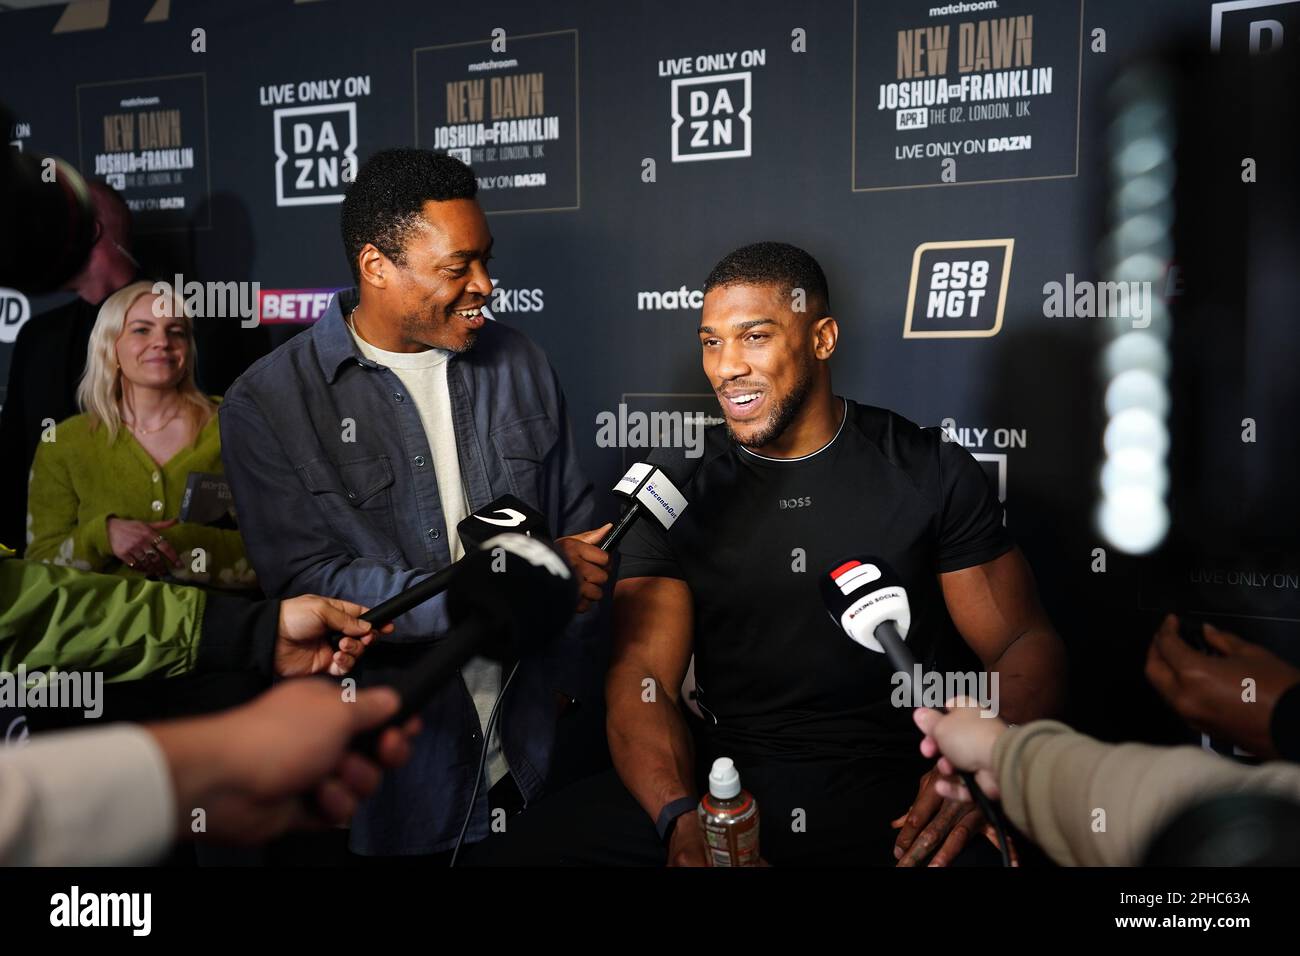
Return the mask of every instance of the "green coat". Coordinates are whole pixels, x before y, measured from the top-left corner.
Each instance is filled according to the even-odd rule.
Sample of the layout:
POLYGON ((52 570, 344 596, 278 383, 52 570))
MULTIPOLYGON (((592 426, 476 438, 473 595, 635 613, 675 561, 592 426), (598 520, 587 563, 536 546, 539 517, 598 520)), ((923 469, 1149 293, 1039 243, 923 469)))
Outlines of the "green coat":
MULTIPOLYGON (((217 415, 213 415, 191 445, 160 467, 125 427, 110 444, 106 428, 91 429, 90 416, 83 414, 69 418, 52 429, 53 441, 42 441, 37 448, 29 485, 27 560, 130 577, 145 576, 127 567, 111 552, 107 531, 108 516, 154 522, 178 517, 188 477, 193 472, 219 474, 223 471, 217 415)), ((171 570, 172 578, 229 588, 256 587, 256 577, 246 557, 238 531, 182 522, 160 532, 181 558, 182 566, 171 570)))
POLYGON ((238 597, 206 593, 202 589, 132 578, 90 573, 5 557, 12 553, 0 546, 0 671, 14 673, 20 663, 29 671, 101 671, 108 682, 177 676, 194 669, 209 671, 252 670, 270 678, 279 616, 280 601, 251 601, 238 597))

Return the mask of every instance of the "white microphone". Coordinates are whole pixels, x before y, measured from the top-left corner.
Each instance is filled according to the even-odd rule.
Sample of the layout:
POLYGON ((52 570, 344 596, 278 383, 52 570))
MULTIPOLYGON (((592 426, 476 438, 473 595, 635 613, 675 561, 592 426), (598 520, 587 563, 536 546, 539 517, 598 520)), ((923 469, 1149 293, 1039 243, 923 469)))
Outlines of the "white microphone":
POLYGON ((904 642, 910 626, 910 607, 905 589, 892 569, 878 558, 862 556, 844 561, 822 576, 820 583, 824 603, 831 616, 855 642, 872 651, 886 654, 895 668, 910 673, 914 662, 904 642))
MULTIPOLYGON (((851 639, 872 651, 885 653, 891 665, 904 683, 906 691, 905 699, 914 699, 912 678, 917 669, 915 659, 906 644, 906 636, 910 626, 910 609, 906 591, 896 573, 881 558, 860 556, 840 562, 822 576, 819 582, 824 604, 829 614, 851 639)), ((972 773, 959 769, 958 775, 997 832, 1004 866, 1011 866, 1005 832, 1000 814, 978 786, 972 773)), ((947 707, 931 708, 941 713, 947 713, 947 707)))
POLYGON ((669 531, 689 504, 680 490, 688 482, 694 471, 685 467, 685 461, 671 465, 666 460, 668 455, 651 454, 651 461, 634 463, 614 487, 614 492, 630 502, 615 525, 598 546, 607 553, 613 549, 636 520, 645 515, 651 515, 665 531, 669 531))

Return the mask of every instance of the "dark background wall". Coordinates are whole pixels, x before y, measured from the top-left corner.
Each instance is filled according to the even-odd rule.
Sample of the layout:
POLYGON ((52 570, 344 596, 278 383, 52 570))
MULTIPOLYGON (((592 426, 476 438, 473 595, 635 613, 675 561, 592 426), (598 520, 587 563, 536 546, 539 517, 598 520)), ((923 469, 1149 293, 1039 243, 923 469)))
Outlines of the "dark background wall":
MULTIPOLYGON (((447 83, 494 76, 542 74, 541 114, 559 122, 541 157, 504 161, 470 155, 480 176, 546 173, 546 185, 483 190, 496 245, 493 272, 503 290, 493 314, 523 329, 546 349, 565 386, 582 458, 598 487, 609 488, 635 449, 597 447, 596 416, 619 408, 717 411, 700 368, 696 308, 648 308, 645 293, 699 289, 712 263, 738 244, 770 237, 807 247, 825 266, 842 335, 833 370, 838 392, 935 426, 947 419, 1004 487, 1009 522, 1035 567, 1045 599, 1072 651, 1075 718, 1101 735, 1171 738, 1185 732, 1150 698, 1140 666, 1155 622, 1172 599, 1143 586, 1142 561, 1109 552, 1106 572, 1095 572, 1093 510, 1102 410, 1094 364, 1102 331, 1099 319, 1044 316, 1044 283, 1097 278, 1096 242, 1105 224, 1107 83, 1123 63, 1179 39, 1204 50, 1210 43, 1213 4, 1196 0, 1000 0, 995 8, 934 16, 940 0, 825 0, 821 2, 489 3, 456 6, 403 0, 292 2, 114 0, 105 28, 54 34, 60 8, 0 15, 0 95, 18 114, 24 148, 66 157, 93 175, 107 112, 176 108, 195 161, 176 184, 127 188, 128 199, 185 196, 184 209, 137 211, 140 255, 152 272, 200 280, 257 280, 264 290, 333 290, 350 283, 338 230, 338 188, 298 185, 294 159, 339 161, 354 117, 357 159, 394 144, 430 145, 447 119, 447 83), (881 86, 899 79, 898 31, 950 25, 948 82, 958 82, 959 24, 1033 15, 1027 69, 1051 69, 1051 92, 1001 97, 1011 116, 900 131, 895 110, 876 110, 881 86), (1014 239, 1008 263, 998 246, 989 260, 1007 291, 991 287, 982 311, 942 322, 923 315, 932 259, 923 259, 912 329, 937 336, 907 337, 909 295, 918 245, 1014 239), (293 146, 292 119, 275 111, 305 105, 327 110, 298 116, 317 134, 329 118, 345 142, 292 154, 277 196, 276 127, 293 146), (942 181, 941 155, 902 159, 904 147, 1002 137, 1020 149, 956 156, 955 183, 942 181), (679 112, 690 112, 692 90, 709 101, 707 141, 717 120, 731 122, 732 142, 701 146, 688 122, 674 134, 674 79, 693 81, 676 93, 679 112), (308 103, 275 101, 283 85, 365 78, 308 103), (748 94, 748 154, 701 159, 699 153, 745 151, 741 106, 748 94), (512 59, 517 66, 474 72, 469 63, 512 59), (141 95, 160 97, 153 108, 122 105, 141 95), (488 47, 497 27, 507 36, 505 53, 488 47), (195 52, 195 29, 204 30, 205 52, 195 52), (1105 31, 1105 52, 1094 51, 1097 28, 1105 31)), ((1251 586, 1226 584, 1192 596, 1226 626, 1290 651, 1298 597, 1288 552, 1218 567, 1282 574, 1265 599, 1251 586)), ((201 322, 202 385, 219 394, 249 361, 299 329, 282 323, 243 329, 236 318, 201 322)), ((1244 20, 1224 18, 1224 45, 1244 44, 1244 20)), ((988 247, 926 253, 968 259, 991 255, 988 247)), ((10 347, 0 343, 0 381, 10 347)))

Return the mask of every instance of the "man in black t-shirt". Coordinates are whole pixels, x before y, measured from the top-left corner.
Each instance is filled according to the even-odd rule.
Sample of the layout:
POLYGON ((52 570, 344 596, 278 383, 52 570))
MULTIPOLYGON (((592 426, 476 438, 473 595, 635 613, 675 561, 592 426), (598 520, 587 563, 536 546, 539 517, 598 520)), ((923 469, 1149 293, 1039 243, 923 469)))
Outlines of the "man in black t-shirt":
POLYGON ((682 582, 690 592, 696 699, 710 743, 727 755, 809 761, 912 755, 917 738, 910 711, 890 705, 892 668, 883 654, 864 652, 826 612, 819 590, 820 575, 858 553, 879 556, 906 582, 911 614, 908 646, 920 662, 944 671, 974 663, 962 652, 937 575, 986 563, 1013 551, 999 504, 980 468, 965 450, 885 410, 837 398, 834 436, 817 451, 790 458, 771 457, 736 442, 721 425, 708 430, 700 464, 682 490, 690 505, 668 534, 655 522, 639 521, 622 544, 619 579, 660 578, 682 582))
POLYGON ((965 450, 889 411, 834 396, 829 366, 839 336, 822 270, 809 254, 786 244, 761 243, 733 251, 707 278, 699 336, 705 372, 722 406, 726 425, 707 430, 703 453, 681 490, 689 504, 669 532, 644 519, 625 538, 614 600, 614 644, 606 683, 608 737, 616 773, 592 778, 551 799, 549 838, 537 832, 547 818, 545 800, 525 830, 502 842, 498 861, 705 864, 708 854, 694 809, 713 758, 730 756, 760 806, 762 855, 773 864, 948 864, 987 825, 978 812, 936 795, 930 762, 921 759, 910 707, 893 707, 893 670, 885 657, 855 644, 825 610, 817 581, 822 574, 854 555, 878 555, 900 575, 910 601, 909 647, 928 671, 999 671, 998 704, 1002 718, 1014 723, 1056 714, 1062 702, 1065 652, 1037 599, 1031 572, 1003 526, 1002 509, 981 469, 965 450), (678 697, 693 654, 699 721, 685 712, 678 697))

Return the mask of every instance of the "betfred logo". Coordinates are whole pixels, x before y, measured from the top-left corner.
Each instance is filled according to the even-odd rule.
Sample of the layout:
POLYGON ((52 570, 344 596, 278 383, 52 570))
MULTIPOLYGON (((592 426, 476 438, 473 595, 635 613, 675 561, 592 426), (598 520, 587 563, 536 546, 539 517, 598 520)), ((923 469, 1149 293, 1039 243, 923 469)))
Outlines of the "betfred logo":
POLYGON ((262 290, 259 302, 261 323, 291 323, 310 324, 321 318, 327 310, 332 297, 339 289, 297 289, 293 290, 262 290))
POLYGON ((914 253, 903 338, 962 338, 995 336, 1001 330, 1015 239, 984 240, 931 242, 918 245, 914 253))
POLYGON ((342 201, 347 183, 354 179, 357 167, 357 114, 355 101, 330 104, 278 109, 274 110, 277 206, 287 206, 338 203, 342 201))
POLYGON ((0 288, 0 343, 14 343, 21 328, 31 316, 30 303, 24 294, 13 289, 0 288))

